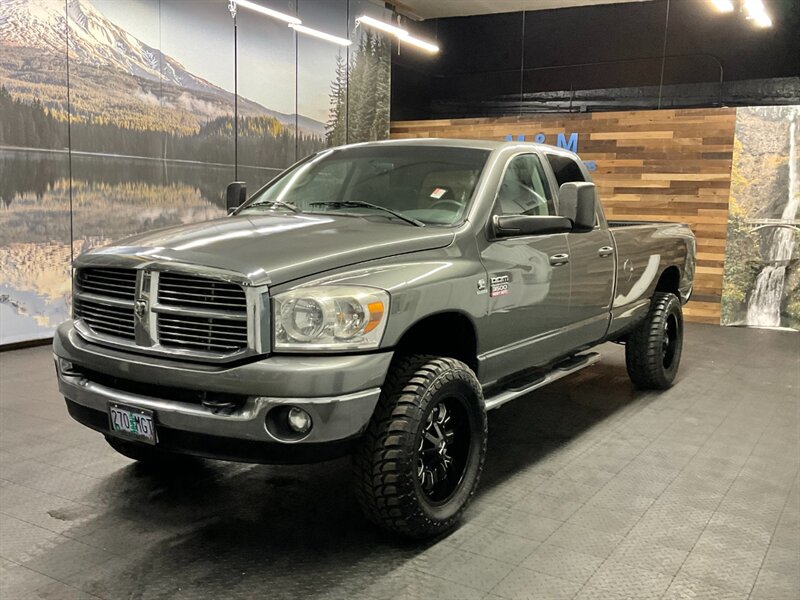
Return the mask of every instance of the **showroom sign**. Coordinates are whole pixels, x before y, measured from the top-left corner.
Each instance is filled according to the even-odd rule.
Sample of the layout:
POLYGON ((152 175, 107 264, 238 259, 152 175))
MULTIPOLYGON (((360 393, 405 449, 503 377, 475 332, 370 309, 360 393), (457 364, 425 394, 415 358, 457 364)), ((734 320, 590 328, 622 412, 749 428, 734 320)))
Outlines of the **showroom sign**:
MULTIPOLYGON (((558 133, 556 137, 556 146, 563 149, 576 153, 578 152, 578 148, 579 134, 576 132, 572 132, 567 139, 566 133, 558 133)), ((540 144, 547 143, 545 133, 539 132, 533 136, 533 142, 540 144)), ((589 171, 595 171, 597 167, 595 161, 583 161, 589 171)), ((517 141, 526 141, 526 134, 521 134, 516 137, 517 141)), ((505 141, 513 141, 514 137, 510 134, 505 135, 505 141)))

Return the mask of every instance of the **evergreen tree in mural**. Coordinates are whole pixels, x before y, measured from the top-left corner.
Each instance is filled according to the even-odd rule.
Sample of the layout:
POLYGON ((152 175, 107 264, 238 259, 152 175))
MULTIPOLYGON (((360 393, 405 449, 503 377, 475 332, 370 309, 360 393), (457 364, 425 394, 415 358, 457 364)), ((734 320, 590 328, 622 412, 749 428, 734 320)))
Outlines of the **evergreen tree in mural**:
POLYGON ((362 36, 357 49, 349 64, 349 78, 341 56, 337 62, 336 78, 331 85, 330 101, 331 105, 330 118, 326 126, 326 137, 329 145, 338 145, 346 142, 353 143, 387 138, 389 127, 390 69, 390 45, 382 36, 366 31, 362 36))
POLYGON ((347 62, 341 53, 337 56, 336 71, 335 78, 331 85, 330 99, 331 109, 330 107, 329 119, 326 125, 326 139, 328 146, 337 146, 347 143, 347 75, 347 62))

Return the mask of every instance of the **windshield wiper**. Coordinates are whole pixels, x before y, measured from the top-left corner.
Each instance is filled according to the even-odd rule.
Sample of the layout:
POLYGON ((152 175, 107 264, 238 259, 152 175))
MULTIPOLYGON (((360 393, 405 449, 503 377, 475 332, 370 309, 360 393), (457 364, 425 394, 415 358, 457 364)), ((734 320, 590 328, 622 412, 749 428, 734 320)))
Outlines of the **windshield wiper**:
POLYGON ((300 213, 301 211, 297 208, 289 203, 281 200, 271 200, 266 202, 255 203, 248 206, 245 206, 242 210, 253 208, 278 206, 286 208, 290 210, 295 213, 300 213))
POLYGON ((426 227, 424 223, 412 217, 406 216, 394 210, 372 203, 361 201, 347 200, 349 201, 323 201, 310 203, 310 206, 329 206, 343 208, 355 208, 360 207, 376 209, 387 213, 410 224, 420 227, 426 227))

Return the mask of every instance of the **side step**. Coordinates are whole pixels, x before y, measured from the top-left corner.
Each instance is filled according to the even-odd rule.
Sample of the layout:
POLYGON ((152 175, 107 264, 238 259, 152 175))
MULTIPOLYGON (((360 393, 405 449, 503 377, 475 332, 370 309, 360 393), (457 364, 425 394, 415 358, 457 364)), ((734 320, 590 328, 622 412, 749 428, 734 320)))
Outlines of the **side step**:
POLYGON ((592 365, 600 360, 600 355, 597 351, 584 354, 576 355, 553 365, 550 371, 532 381, 526 385, 510 389, 506 389, 484 400, 486 410, 492 410, 514 399, 592 365))

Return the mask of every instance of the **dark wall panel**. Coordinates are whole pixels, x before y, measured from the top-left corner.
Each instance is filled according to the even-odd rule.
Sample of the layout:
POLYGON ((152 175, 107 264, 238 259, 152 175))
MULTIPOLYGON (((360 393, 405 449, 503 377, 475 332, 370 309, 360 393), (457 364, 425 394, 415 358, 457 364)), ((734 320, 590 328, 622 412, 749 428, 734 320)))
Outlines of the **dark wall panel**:
POLYGON ((708 106, 723 103, 791 103, 800 92, 800 3, 795 0, 771 0, 767 2, 775 26, 759 30, 740 13, 718 14, 706 0, 653 0, 642 2, 443 19, 407 25, 436 37, 442 49, 440 56, 421 61, 407 53, 393 56, 393 119, 413 119, 568 110, 600 110, 670 106, 708 106))

